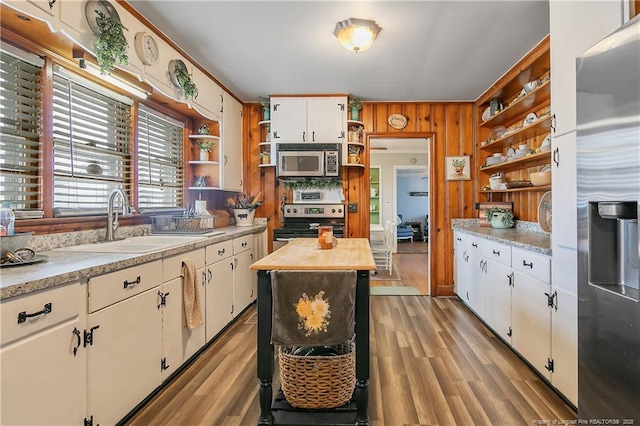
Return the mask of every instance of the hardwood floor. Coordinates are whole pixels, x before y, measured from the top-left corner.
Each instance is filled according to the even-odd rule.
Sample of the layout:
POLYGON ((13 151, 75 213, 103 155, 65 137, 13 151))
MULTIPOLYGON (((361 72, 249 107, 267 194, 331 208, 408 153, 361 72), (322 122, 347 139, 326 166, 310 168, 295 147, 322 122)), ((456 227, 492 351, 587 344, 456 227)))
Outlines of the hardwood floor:
MULTIPOLYGON (((537 420, 567 420, 576 418, 575 412, 515 354, 480 322, 457 298, 435 298, 419 296, 377 296, 371 298, 371 372, 369 413, 372 425, 532 425, 537 420)), ((127 424, 134 425, 255 425, 259 414, 258 387, 256 376, 256 340, 255 307, 251 307, 234 325, 137 413, 127 424)), ((275 379, 274 389, 280 385, 275 379)))
POLYGON ((426 250, 427 243, 415 242, 417 243, 401 243, 406 245, 410 244, 415 248, 416 252, 400 252, 393 255, 393 268, 400 278, 400 280, 377 280, 371 282, 371 286, 411 286, 416 288, 424 295, 428 295, 429 282, 429 264, 428 253, 423 251, 417 251, 421 249, 426 250))

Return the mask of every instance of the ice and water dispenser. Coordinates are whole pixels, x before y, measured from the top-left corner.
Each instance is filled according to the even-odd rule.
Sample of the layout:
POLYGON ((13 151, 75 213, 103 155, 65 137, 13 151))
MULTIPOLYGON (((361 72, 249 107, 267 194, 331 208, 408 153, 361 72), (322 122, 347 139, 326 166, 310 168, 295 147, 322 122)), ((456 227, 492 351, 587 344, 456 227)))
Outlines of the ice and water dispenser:
POLYGON ((628 296, 637 295, 639 287, 638 227, 638 202, 589 202, 589 283, 628 296), (636 289, 629 293, 627 289, 636 289))

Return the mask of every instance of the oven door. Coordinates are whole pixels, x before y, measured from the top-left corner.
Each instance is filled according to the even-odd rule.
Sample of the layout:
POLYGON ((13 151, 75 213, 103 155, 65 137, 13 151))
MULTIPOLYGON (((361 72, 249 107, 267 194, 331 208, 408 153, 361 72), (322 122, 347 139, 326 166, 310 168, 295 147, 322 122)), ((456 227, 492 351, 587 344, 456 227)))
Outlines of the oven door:
POLYGON ((282 150, 278 152, 278 176, 301 177, 320 177, 325 175, 325 164, 324 151, 288 151, 282 150))

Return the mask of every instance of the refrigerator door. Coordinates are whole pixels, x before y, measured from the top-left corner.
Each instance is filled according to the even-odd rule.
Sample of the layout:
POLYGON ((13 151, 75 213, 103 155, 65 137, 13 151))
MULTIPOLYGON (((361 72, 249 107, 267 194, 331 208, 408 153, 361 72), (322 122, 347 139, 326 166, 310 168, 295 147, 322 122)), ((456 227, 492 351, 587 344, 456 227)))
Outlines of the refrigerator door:
POLYGON ((580 419, 618 419, 620 424, 631 424, 628 419, 640 423, 640 309, 638 286, 638 202, 640 198, 640 15, 577 58, 577 187, 578 231, 578 414, 580 419))

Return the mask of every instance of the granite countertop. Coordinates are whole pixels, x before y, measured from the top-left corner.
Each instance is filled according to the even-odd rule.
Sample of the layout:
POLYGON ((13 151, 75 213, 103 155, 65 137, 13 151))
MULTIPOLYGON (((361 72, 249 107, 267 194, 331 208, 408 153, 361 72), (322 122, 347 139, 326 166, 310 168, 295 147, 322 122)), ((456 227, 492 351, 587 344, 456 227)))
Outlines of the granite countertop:
POLYGON ((266 229, 266 224, 261 224, 247 227, 237 227, 233 226, 217 229, 215 231, 224 231, 224 234, 199 239, 171 248, 142 254, 124 253, 103 253, 55 250, 41 252, 37 254, 48 256, 48 261, 20 266, 3 267, 0 271, 0 300, 22 295, 32 292, 68 283, 72 281, 99 275, 156 260, 165 258, 220 242, 260 232, 266 229))
POLYGON ((549 256, 552 254, 551 247, 551 236, 548 234, 515 228, 505 229, 495 229, 491 227, 482 227, 470 225, 455 224, 451 227, 455 231, 459 231, 491 240, 526 250, 549 256))

